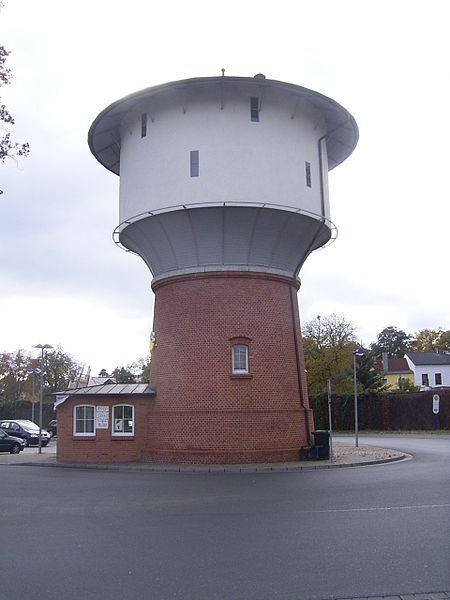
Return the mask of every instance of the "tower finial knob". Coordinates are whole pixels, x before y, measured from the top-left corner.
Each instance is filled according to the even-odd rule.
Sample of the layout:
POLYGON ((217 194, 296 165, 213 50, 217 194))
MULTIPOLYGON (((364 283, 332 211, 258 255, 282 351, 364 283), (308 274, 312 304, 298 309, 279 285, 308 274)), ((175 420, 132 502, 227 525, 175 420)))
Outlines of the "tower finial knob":
POLYGON ((224 77, 225 73, 225 68, 223 68, 221 69, 222 73, 222 77, 224 77))

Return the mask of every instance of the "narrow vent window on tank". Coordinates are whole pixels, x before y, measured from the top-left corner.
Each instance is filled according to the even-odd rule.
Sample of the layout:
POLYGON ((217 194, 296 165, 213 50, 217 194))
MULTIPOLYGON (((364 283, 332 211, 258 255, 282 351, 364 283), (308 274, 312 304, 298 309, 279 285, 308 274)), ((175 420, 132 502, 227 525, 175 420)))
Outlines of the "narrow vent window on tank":
POLYGON ((193 177, 198 177, 199 175, 199 152, 198 150, 194 150, 190 152, 190 176, 193 177))
POLYGON ((147 114, 145 113, 144 112, 141 116, 141 138, 142 138, 146 137, 147 133, 147 114))
POLYGON ((306 186, 310 188, 312 187, 311 182, 311 165, 309 162, 305 162, 305 172, 306 182, 306 186))
POLYGON ((259 122, 259 101, 257 97, 251 97, 250 99, 250 103, 251 121, 255 122, 259 122))

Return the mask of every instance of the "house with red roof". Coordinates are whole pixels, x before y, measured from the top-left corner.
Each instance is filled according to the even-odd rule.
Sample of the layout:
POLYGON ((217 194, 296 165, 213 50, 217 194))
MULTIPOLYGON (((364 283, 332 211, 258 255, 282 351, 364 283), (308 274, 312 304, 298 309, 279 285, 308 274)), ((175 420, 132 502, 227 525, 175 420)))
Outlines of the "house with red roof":
POLYGON ((385 384, 392 390, 400 387, 401 380, 409 382, 414 385, 414 374, 405 358, 392 357, 388 357, 387 352, 384 352, 378 365, 382 373, 385 384))

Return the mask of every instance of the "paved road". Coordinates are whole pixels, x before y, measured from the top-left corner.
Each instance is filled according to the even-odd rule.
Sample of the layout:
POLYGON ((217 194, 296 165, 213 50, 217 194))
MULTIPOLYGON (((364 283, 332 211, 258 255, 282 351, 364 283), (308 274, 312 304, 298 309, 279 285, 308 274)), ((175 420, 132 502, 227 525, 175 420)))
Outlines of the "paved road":
POLYGON ((449 569, 450 437, 361 436, 364 443, 396 448, 412 453, 414 460, 386 465, 310 472, 245 474, 185 474, 88 470, 0 465, 1 488, 0 501, 0 588, 5 597, 40 597, 54 599, 163 600, 167 599, 284 600, 346 598, 442 591, 450 589, 449 569))

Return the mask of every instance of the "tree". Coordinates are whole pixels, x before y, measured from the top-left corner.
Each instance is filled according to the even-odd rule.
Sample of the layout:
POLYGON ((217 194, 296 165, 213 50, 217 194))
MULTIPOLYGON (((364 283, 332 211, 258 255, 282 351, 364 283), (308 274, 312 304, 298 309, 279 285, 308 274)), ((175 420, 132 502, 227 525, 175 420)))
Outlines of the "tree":
POLYGON ((117 367, 113 370, 112 375, 115 379, 117 383, 135 383, 136 379, 134 374, 128 368, 121 366, 123 367, 117 367))
MULTIPOLYGON (((3 163, 7 157, 14 158, 18 156, 27 156, 29 153, 29 143, 19 143, 11 141, 11 134, 8 128, 15 123, 14 119, 4 104, 0 104, 0 127, 3 132, 2 136, 0 139, 0 159, 3 163)), ((0 87, 9 84, 12 77, 11 70, 4 65, 10 52, 0 45, 0 87)), ((0 1, 0 11, 3 5, 0 1)), ((0 189, 0 194, 3 193, 0 189)))
POLYGON ((17 402, 24 397, 26 390, 26 383, 28 376, 27 370, 30 366, 31 357, 22 350, 18 350, 14 352, 4 352, 0 354, 0 397, 3 401, 10 402, 17 402))
POLYGON ((129 364, 125 367, 116 367, 112 374, 116 379, 117 383, 133 383, 135 382, 148 383, 149 379, 150 361, 150 356, 146 356, 133 363, 129 364))
POLYGON ((305 324, 303 328, 303 342, 305 361, 307 372, 308 388, 311 394, 318 394, 327 391, 327 380, 331 379, 333 391, 343 393, 352 391, 352 375, 353 371, 352 354, 356 346, 355 326, 342 315, 333 314, 325 317, 318 317, 305 324))
POLYGON ((150 374, 150 370, 151 358, 149 354, 148 356, 139 359, 138 363, 138 367, 139 367, 141 372, 140 375, 140 379, 141 383, 147 383, 149 382, 150 374))
POLYGON ((436 329, 424 329, 415 334, 414 339, 412 340, 410 349, 415 352, 431 352, 450 353, 450 330, 445 331, 441 328, 436 329))
POLYGON ((408 351, 412 340, 412 336, 404 332, 404 331, 393 326, 388 326, 378 334, 376 343, 371 344, 370 348, 374 356, 378 356, 387 351, 389 357, 404 357, 404 354, 408 351))
POLYGON ((49 394, 63 390, 67 388, 71 382, 77 381, 79 375, 82 370, 82 365, 76 362, 72 356, 64 352, 60 345, 52 352, 47 352, 44 356, 44 373, 43 378, 44 382, 44 386, 49 394))
POLYGON ((357 383, 359 383, 362 391, 373 392, 377 392, 382 390, 387 387, 383 380, 383 376, 377 368, 374 362, 374 357, 369 350, 365 350, 365 354, 357 359, 357 364, 356 375, 357 383))
POLYGON ((408 379, 407 378, 399 377, 398 384, 398 390, 401 392, 416 392, 420 390, 420 387, 414 385, 414 383, 408 379))

